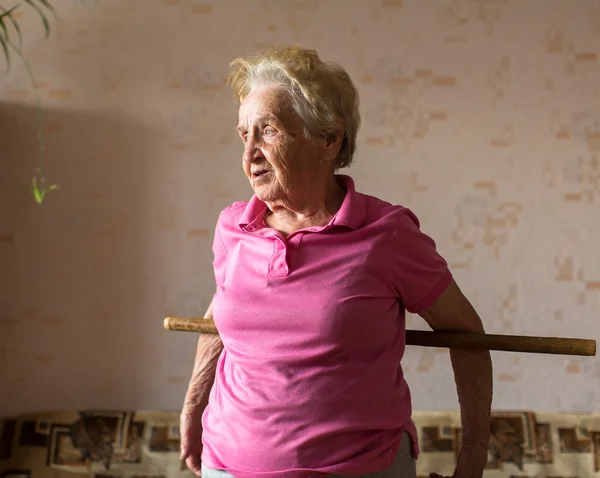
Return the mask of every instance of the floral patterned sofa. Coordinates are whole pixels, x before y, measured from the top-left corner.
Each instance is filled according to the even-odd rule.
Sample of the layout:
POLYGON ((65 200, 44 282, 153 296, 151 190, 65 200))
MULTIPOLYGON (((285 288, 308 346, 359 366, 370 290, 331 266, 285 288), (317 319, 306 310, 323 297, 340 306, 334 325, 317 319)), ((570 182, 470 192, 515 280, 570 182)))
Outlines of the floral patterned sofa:
MULTIPOLYGON (((178 456, 179 442, 178 413, 149 411, 80 412, 41 413, 14 417, 0 420, 0 478, 167 478, 192 477, 192 473, 182 468, 178 456)), ((492 434, 486 478, 528 477, 533 478, 585 478, 600 477, 600 415, 541 414, 530 412, 495 412, 492 423, 492 434)), ((461 432, 459 413, 421 412, 413 414, 420 438, 421 454, 418 464, 418 474, 424 478, 432 471, 448 474, 452 473, 461 432)))

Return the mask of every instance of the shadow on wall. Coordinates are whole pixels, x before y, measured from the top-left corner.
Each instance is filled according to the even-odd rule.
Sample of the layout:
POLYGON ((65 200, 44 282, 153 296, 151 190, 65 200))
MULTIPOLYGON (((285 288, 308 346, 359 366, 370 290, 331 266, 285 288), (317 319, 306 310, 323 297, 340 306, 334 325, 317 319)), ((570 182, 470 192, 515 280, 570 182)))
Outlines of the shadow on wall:
POLYGON ((101 113, 61 110, 45 110, 46 136, 46 172, 61 188, 50 194, 41 206, 34 202, 29 189, 38 154, 35 124, 36 109, 28 106, 0 102, 0 416, 36 410, 94 408, 98 406, 134 407, 142 393, 140 369, 144 360, 141 352, 144 291, 143 235, 146 166, 153 151, 153 136, 147 128, 115 113, 101 113))

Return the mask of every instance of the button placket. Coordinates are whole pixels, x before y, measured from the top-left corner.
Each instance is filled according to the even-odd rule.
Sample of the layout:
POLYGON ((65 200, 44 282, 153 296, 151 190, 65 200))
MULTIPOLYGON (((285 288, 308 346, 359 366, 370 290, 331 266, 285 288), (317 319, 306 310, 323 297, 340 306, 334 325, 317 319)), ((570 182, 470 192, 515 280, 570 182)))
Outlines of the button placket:
POLYGON ((269 263, 269 267, 268 276, 284 277, 288 275, 289 269, 286 257, 287 252, 286 245, 281 238, 275 236, 273 246, 273 252, 269 263))

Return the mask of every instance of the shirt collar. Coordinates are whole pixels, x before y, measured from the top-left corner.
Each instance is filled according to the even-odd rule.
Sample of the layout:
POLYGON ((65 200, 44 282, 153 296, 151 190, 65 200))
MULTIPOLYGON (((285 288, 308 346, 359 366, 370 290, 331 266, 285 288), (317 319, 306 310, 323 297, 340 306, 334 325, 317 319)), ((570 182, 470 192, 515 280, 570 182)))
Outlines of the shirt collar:
MULTIPOLYGON (((352 178, 346 175, 336 175, 336 179, 341 186, 345 188, 346 192, 344 200, 340 208, 328 225, 329 227, 334 226, 340 226, 347 227, 353 230, 358 229, 363 222, 366 212, 366 206, 362 195, 356 192, 355 188, 355 184, 352 178)), ((239 223, 240 228, 249 232, 264 227, 264 217, 268 209, 266 204, 253 195, 244 210, 240 218, 239 223)))
POLYGON ((364 221, 366 213, 366 205, 363 196, 355 191, 355 184, 352 178, 346 175, 335 175, 339 184, 346 189, 346 194, 343 203, 329 225, 344 226, 354 230, 360 227, 364 221))

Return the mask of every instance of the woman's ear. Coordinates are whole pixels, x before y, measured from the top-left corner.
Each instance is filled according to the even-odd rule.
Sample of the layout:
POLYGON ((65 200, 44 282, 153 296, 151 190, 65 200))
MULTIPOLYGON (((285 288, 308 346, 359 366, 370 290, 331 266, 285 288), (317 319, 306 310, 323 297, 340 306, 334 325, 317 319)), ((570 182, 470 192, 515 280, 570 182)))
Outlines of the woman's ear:
POLYGON ((336 159, 343 143, 344 137, 344 131, 341 123, 336 130, 329 134, 325 136, 325 145, 327 152, 327 158, 332 161, 336 159))

